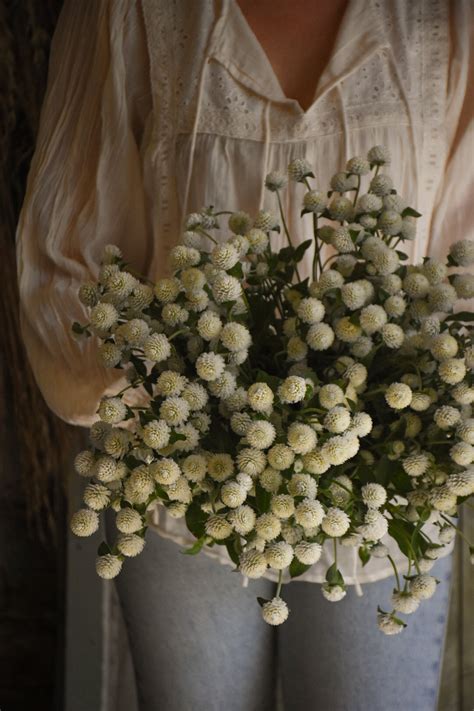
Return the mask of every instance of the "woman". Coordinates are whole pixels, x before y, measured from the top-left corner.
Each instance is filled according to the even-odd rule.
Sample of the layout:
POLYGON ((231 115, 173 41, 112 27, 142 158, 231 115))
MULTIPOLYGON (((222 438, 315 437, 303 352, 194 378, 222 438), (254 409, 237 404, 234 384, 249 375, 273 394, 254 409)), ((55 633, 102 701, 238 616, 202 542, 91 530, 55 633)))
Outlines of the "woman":
MULTIPOLYGON (((85 427, 93 422, 100 397, 123 388, 123 378, 98 366, 92 341, 75 342, 69 335, 71 322, 85 317, 76 295, 80 283, 96 275, 103 245, 115 242, 137 270, 154 280, 164 272, 168 250, 177 242, 185 213, 209 204, 252 212, 272 204, 262 185, 268 170, 284 169, 292 158, 305 157, 314 165, 320 187, 353 155, 364 155, 372 144, 386 145, 393 157, 390 171, 398 188, 423 215, 418 239, 407 246, 413 260, 445 254, 448 244, 465 236, 473 220, 466 172, 469 108, 466 96, 469 43, 468 1, 449 4, 440 0, 402 4, 356 0, 332 3, 280 0, 269 2, 132 0, 79 3, 68 0, 63 9, 53 43, 48 89, 17 236, 22 332, 37 381, 51 409, 64 420, 85 427)), ((392 583, 386 561, 374 560, 363 570, 350 550, 340 563, 345 579, 364 595, 357 600, 353 590, 336 606, 321 598, 318 588, 307 583, 321 581, 331 553, 285 592, 292 616, 277 632, 262 623, 254 596, 270 597, 274 584, 265 578, 242 588, 228 571, 229 560, 211 550, 194 559, 182 558, 177 547, 190 539, 184 525, 161 510, 154 517, 146 551, 138 560, 129 561, 117 584, 129 632, 142 711, 196 709, 274 709, 275 673, 279 662, 285 706, 290 711, 304 709, 434 709, 446 619, 451 555, 438 562, 434 572, 445 583, 398 638, 386 640, 375 627, 374 609, 390 597, 392 583)), ((300 238, 300 195, 294 185, 288 190, 286 208, 290 225, 300 238)), ((109 535, 113 539, 116 530, 109 519, 109 535)))

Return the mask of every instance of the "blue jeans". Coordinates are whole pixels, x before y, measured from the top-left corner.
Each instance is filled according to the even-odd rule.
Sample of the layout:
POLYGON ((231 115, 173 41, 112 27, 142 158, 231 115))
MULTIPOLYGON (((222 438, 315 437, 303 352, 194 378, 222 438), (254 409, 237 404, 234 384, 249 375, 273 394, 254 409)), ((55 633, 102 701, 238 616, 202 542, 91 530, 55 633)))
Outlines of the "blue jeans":
MULTIPOLYGON (((376 627, 376 608, 390 609, 393 578, 364 585, 362 598, 357 596, 352 585, 343 601, 334 604, 324 599, 317 584, 297 581, 283 587, 282 594, 291 611, 288 621, 276 629, 263 622, 256 596, 273 597, 276 583, 265 579, 254 580, 244 589, 240 574, 204 555, 190 556, 181 554, 179 546, 151 530, 147 535, 146 549, 138 558, 126 560, 116 583, 128 632, 136 676, 140 711, 275 711, 277 678, 279 671, 284 711, 435 711, 448 609, 452 556, 438 560, 432 572, 441 582, 433 598, 423 602, 413 615, 404 617, 409 625, 400 635, 387 637, 376 627)), ((112 541, 116 533, 110 516, 107 521, 108 536, 112 541)))

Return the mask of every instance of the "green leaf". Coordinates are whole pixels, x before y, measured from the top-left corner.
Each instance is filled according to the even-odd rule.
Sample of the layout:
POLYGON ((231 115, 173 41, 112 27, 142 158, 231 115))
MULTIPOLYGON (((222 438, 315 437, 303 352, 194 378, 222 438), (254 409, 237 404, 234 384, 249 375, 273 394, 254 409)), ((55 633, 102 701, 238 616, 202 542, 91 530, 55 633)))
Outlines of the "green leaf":
POLYGON ((460 322, 470 322, 474 321, 474 312, 469 312, 460 312, 452 314, 445 318, 445 322, 459 321, 460 322))
POLYGON ((178 441, 185 440, 186 440, 186 436, 180 433, 178 433, 174 431, 173 430, 170 436, 169 443, 169 444, 173 444, 178 441))
POLYGON ((404 217, 408 216, 417 217, 421 217, 421 213, 418 212, 409 206, 402 211, 401 216, 404 217))
POLYGON ((396 252, 400 260, 401 261, 405 261, 408 259, 408 255, 406 253, 399 250, 396 250, 396 252))
POLYGON ((144 462, 136 458, 132 455, 128 454, 130 455, 125 456, 123 460, 129 469, 133 469, 144 464, 144 462))
POLYGON ((341 573, 337 568, 336 563, 333 563, 328 569, 326 575, 326 581, 331 585, 335 585, 344 586, 344 579, 341 573))
POLYGON ((237 549, 237 547, 240 547, 240 542, 235 538, 228 540, 226 540, 225 545, 229 556, 236 566, 238 567, 240 563, 239 556, 237 549))
POLYGON ((207 536, 203 535, 189 548, 180 550, 180 552, 186 555, 195 555, 199 553, 202 549, 205 544, 207 536))
POLYGON ((363 547, 361 547, 358 552, 360 560, 362 561, 362 566, 364 567, 369 561, 371 557, 370 553, 367 548, 363 547))
POLYGON ((271 601, 261 597, 257 597, 258 604, 259 604, 262 608, 265 603, 271 601))
POLYGON ((198 539, 205 535, 205 522, 208 516, 201 508, 197 501, 193 501, 188 508, 185 515, 186 524, 191 533, 198 539))
POLYGON ((143 386, 147 392, 150 396, 153 396, 153 384, 147 381, 143 383, 143 386))
POLYGON ((293 259, 297 262, 301 261, 305 253, 313 243, 313 240, 310 239, 305 241, 298 245, 298 246, 294 251, 293 259))
POLYGON ((228 274, 235 277, 239 279, 242 279, 244 275, 241 262, 237 262, 232 268, 227 270, 228 274))
POLYGON ((411 523, 398 519, 391 519, 388 523, 388 531, 390 535, 397 543, 401 552, 408 557, 413 556, 413 553, 411 549, 412 540, 415 528, 411 523))
POLYGON ((266 491, 257 481, 255 485, 256 495, 256 501, 259 512, 264 513, 268 512, 270 508, 270 503, 272 496, 271 492, 266 491))
POLYGON ((386 456, 383 456, 378 462, 373 471, 374 480, 383 486, 386 486, 390 478, 390 476, 393 471, 393 462, 389 460, 386 456))
POLYGON ((101 556, 106 555, 111 553, 111 550, 109 546, 106 542, 102 542, 99 546, 97 551, 99 556, 101 556))
POLYGON ((301 563, 296 557, 294 557, 289 567, 289 572, 292 579, 301 575, 308 570, 312 566, 305 564, 301 563))
POLYGON ((280 384, 280 379, 276 376, 271 375, 259 369, 255 377, 255 382, 262 382, 267 384, 274 392, 280 384))

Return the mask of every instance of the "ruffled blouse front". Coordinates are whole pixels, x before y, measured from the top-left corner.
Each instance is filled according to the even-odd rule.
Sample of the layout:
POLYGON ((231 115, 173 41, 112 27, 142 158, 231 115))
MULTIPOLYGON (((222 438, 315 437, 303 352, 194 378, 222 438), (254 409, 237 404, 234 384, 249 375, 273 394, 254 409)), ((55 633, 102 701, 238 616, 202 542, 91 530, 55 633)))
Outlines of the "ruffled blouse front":
MULTIPOLYGON (((284 170, 293 158, 304 157, 314 164, 318 187, 326 190, 331 176, 353 155, 364 155, 372 144, 386 145, 393 157, 389 171, 399 192, 423 214, 418 238, 407 249, 412 260, 443 255, 451 242, 467 237, 473 222, 472 179, 472 119, 467 95, 470 42, 469 2, 434 0, 394 3, 389 0, 349 0, 328 65, 319 79, 313 102, 305 112, 295 100, 285 97, 270 62, 235 1, 189 3, 184 0, 104 0, 98 4, 65 1, 53 39, 47 90, 16 237, 22 334, 36 379, 49 407, 66 422, 88 427, 97 417, 97 406, 103 394, 113 394, 126 385, 123 374, 98 365, 95 339, 77 341, 70 335, 71 322, 88 320, 76 294, 82 282, 97 278, 103 245, 117 243, 133 267, 154 281, 167 271, 167 253, 179 241, 184 214, 211 204, 227 210, 243 209, 254 215, 259 208, 275 210, 274 195, 263 189, 264 176, 271 170, 284 170)), ((337 562, 348 584, 385 578, 393 572, 386 560, 372 560, 362 569, 355 550, 341 547, 337 562)), ((302 187, 292 183, 284 195, 289 228, 298 243, 311 233, 310 217, 300 218, 302 187)), ((185 546, 193 541, 183 521, 170 518, 162 506, 149 514, 155 531, 185 546)), ((333 560, 332 547, 324 545, 322 559, 299 580, 321 581, 333 560)), ((221 563, 232 565, 223 546, 204 549, 221 563)), ((386 541, 397 564, 403 559, 393 541, 386 541)))

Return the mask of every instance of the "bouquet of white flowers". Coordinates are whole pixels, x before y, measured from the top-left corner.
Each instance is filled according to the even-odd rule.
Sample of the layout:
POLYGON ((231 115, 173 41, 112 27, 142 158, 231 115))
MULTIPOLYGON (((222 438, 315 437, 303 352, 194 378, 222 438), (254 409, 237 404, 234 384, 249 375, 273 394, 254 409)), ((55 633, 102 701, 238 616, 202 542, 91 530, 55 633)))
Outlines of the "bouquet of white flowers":
POLYGON ((286 174, 271 172, 266 179, 266 188, 275 193, 279 216, 261 210, 254 218, 243 212, 217 212, 210 208, 188 215, 182 242, 171 251, 171 275, 153 283, 135 274, 115 245, 105 247, 98 280, 81 285, 78 298, 90 309, 90 323, 72 325, 77 337, 98 336, 100 362, 107 368, 127 368, 128 387, 112 397, 103 397, 90 432, 91 447, 75 456, 77 474, 90 479, 84 491, 84 507, 73 515, 70 528, 81 537, 97 531, 100 511, 110 507, 116 512, 117 539, 112 548, 102 542, 96 562, 97 573, 105 579, 118 575, 126 557, 138 555, 144 548, 148 511, 160 504, 174 517, 183 517, 196 542, 188 553, 197 553, 205 546, 223 545, 237 568, 248 578, 260 578, 269 567, 280 572, 274 599, 260 600, 264 621, 276 626, 287 620, 288 607, 280 595, 284 570, 296 578, 318 561, 324 541, 334 542, 334 562, 329 568, 321 592, 332 602, 345 596, 345 582, 336 562, 339 544, 357 546, 362 565, 372 557, 390 557, 396 580, 391 611, 378 610, 378 627, 390 635, 406 626, 397 613, 411 613, 435 591, 437 580, 427 573, 442 549, 455 536, 457 507, 474 492, 474 421, 472 417, 474 353, 469 327, 473 314, 452 312, 457 300, 474 297, 474 275, 451 270, 474 263, 474 241, 463 240, 451 245, 446 264, 425 257, 422 264, 408 266, 400 242, 414 239, 417 213, 393 188, 391 177, 379 169, 390 161, 385 148, 376 145, 365 158, 353 157, 332 179, 329 193, 312 188, 312 167, 303 159, 292 161, 286 174), (302 184, 302 214, 312 213, 314 232, 312 239, 297 244, 288 231, 280 195, 289 179, 302 184), (387 534, 395 539, 408 564, 402 578, 381 539, 387 534), (131 407, 123 397, 128 389, 143 388, 143 405, 131 407), (312 250, 312 278, 300 279, 301 263, 307 250, 312 250), (282 228, 289 244, 280 250, 272 249, 272 236, 282 228), (212 231, 228 218, 228 238, 219 242, 212 231), (437 544, 425 533, 426 522, 439 528, 437 544), (330 256, 322 263, 322 243, 329 245, 330 256), (360 182, 369 174, 367 190, 362 194, 360 182))

